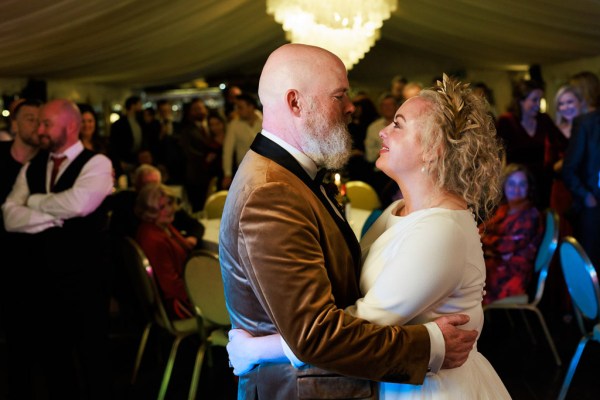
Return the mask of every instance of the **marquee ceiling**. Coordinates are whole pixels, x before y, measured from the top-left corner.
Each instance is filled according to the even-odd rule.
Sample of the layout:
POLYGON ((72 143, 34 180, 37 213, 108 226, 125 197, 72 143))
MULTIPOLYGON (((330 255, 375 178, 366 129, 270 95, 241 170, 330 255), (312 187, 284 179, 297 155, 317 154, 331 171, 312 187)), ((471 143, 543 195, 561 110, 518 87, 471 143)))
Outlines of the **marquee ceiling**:
MULTIPOLYGON (((0 78, 71 79, 93 83, 137 87, 168 85, 203 78, 207 80, 241 76, 256 76, 269 53, 286 41, 281 26, 267 13, 263 0, 25 0, 1 0, 0 9, 0 78)), ((380 41, 350 73, 350 77, 409 75, 425 71, 449 71, 473 68, 507 69, 534 64, 547 64, 600 55, 600 0, 400 0, 398 10, 384 23, 380 41)))

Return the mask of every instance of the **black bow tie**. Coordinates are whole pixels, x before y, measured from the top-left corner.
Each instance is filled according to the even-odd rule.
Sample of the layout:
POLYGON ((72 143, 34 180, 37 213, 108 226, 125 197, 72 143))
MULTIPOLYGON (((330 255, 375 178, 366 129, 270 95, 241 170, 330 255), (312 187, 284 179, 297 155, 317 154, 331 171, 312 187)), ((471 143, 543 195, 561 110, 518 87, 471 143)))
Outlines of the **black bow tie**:
POLYGON ((315 177, 314 181, 317 185, 321 185, 325 176, 328 172, 328 170, 324 168, 320 169, 319 169, 315 177))

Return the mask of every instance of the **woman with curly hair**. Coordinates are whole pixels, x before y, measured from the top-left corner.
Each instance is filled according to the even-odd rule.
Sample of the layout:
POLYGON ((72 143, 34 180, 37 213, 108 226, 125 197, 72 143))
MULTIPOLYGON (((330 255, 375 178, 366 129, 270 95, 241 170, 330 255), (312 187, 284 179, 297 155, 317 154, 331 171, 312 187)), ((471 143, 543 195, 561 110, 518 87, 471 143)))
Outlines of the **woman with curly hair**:
MULTIPOLYGON (((363 265, 360 282, 364 297, 346 309, 347 313, 381 325, 421 324, 432 321, 438 317, 458 313, 467 314, 471 319, 463 328, 481 331, 484 321, 481 303, 485 277, 485 264, 476 221, 494 208, 501 195, 500 179, 502 148, 496 138, 494 123, 487 111, 487 104, 466 85, 444 76, 435 88, 424 90, 404 103, 397 111, 392 123, 381 131, 382 147, 376 165, 399 184, 404 198, 391 204, 362 239, 363 265)), ((487 360, 474 348, 465 364, 458 368, 441 370, 436 374, 428 373, 422 386, 381 382, 380 399, 509 399, 509 395, 497 374, 487 360)), ((276 359, 285 353, 295 365, 301 365, 291 352, 271 337, 252 338, 245 331, 233 330, 230 334, 229 354, 235 373, 243 373, 257 363, 276 359)))

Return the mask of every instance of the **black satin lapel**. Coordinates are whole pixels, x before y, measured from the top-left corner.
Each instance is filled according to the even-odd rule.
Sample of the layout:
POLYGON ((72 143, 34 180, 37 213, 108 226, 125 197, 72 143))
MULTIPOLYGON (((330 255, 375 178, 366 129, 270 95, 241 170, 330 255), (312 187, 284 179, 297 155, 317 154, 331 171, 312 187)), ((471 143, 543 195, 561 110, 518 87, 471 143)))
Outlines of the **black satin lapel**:
POLYGON ((309 187, 313 190, 313 181, 302 167, 291 154, 271 140, 259 133, 256 136, 250 148, 257 153, 265 157, 270 159, 296 175, 309 187))
POLYGON ((293 173, 304 182, 319 199, 328 211, 343 235, 354 260, 355 265, 359 268, 361 260, 361 252, 359 243, 350 225, 344 220, 338 216, 321 190, 319 185, 314 182, 293 156, 280 146, 259 133, 255 138, 250 148, 260 155, 270 159, 293 173))

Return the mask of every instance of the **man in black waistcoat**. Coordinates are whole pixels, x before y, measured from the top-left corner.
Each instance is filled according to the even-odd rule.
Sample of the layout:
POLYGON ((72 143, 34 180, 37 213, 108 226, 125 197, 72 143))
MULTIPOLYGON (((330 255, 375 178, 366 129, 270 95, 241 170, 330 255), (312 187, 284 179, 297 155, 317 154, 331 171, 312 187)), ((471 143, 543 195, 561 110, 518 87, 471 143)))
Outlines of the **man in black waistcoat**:
POLYGON ((20 253, 18 267, 29 272, 29 281, 15 283, 24 286, 23 295, 32 297, 36 308, 25 310, 37 323, 35 340, 32 344, 38 352, 50 399, 67 399, 110 398, 110 377, 108 373, 108 303, 107 230, 108 214, 102 203, 113 188, 112 165, 107 157, 85 149, 79 139, 81 116, 76 105, 69 100, 52 100, 41 108, 38 133, 41 149, 35 157, 21 169, 14 186, 2 208, 6 231, 22 233, 18 246, 20 253))

